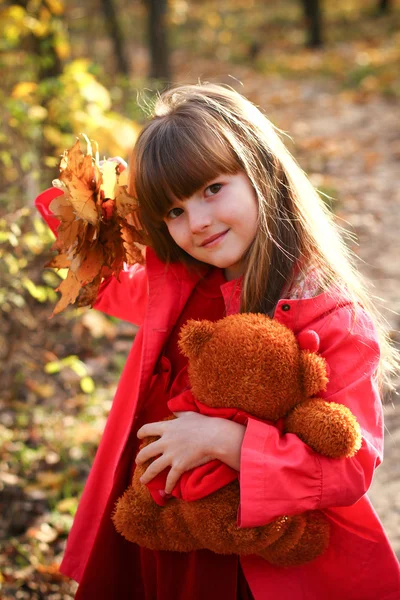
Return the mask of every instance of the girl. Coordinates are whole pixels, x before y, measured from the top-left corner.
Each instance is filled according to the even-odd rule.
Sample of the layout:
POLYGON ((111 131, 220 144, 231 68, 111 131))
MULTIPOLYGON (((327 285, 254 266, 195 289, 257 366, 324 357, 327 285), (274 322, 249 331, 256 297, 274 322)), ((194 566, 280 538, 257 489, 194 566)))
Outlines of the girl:
MULTIPOLYGON (((396 361, 347 250, 317 193, 285 148, 270 122, 253 104, 229 88, 211 84, 178 87, 163 93, 156 104, 154 116, 137 139, 130 166, 130 188, 140 202, 140 216, 151 240, 145 267, 135 265, 117 280, 110 277, 103 282, 95 308, 141 326, 126 365, 89 479, 81 500, 62 566, 63 572, 80 581, 77 599, 197 600, 216 599, 364 600, 392 600, 400 598, 400 572, 398 563, 366 494, 375 468, 382 460, 382 411, 377 382, 396 361), (330 367, 330 382, 323 397, 347 405, 357 417, 363 432, 363 445, 353 459, 334 460, 317 455, 295 435, 281 435, 275 427, 250 418, 246 426, 190 412, 177 414, 177 420, 164 422, 168 399, 184 391, 178 387, 187 364, 177 348, 178 331, 188 318, 216 320, 234 312, 265 312, 298 333, 311 327, 320 335, 320 351, 330 367), (221 556, 205 550, 190 553, 154 552, 132 545, 116 533, 110 519, 117 499, 128 486, 135 464, 156 456, 143 478, 145 484, 170 466, 165 492, 169 494, 183 472, 216 458, 239 471, 241 498, 237 524, 242 527, 260 526, 281 515, 322 508, 332 524, 329 550, 308 565, 276 569, 257 556, 221 556), (161 437, 137 454, 140 440, 148 435, 161 437)), ((48 204, 59 190, 42 193, 37 202, 42 214, 49 216, 48 204)))

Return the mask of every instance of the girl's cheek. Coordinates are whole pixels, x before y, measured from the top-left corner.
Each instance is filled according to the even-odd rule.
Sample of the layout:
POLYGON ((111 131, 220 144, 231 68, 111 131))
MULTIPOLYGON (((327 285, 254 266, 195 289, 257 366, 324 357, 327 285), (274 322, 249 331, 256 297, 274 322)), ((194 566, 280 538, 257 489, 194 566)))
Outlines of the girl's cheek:
POLYGON ((175 242, 178 246, 183 247, 184 241, 183 235, 182 228, 180 228, 178 224, 173 223, 168 226, 168 229, 171 236, 175 242))

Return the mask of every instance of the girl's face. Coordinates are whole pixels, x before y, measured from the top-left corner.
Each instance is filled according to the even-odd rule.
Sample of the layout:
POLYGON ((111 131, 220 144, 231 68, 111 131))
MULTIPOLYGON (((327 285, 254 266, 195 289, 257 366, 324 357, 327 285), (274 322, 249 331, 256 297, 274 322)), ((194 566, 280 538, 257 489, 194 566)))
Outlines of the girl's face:
POLYGON ((182 201, 176 200, 164 219, 170 234, 178 246, 199 261, 224 269, 226 279, 230 280, 238 277, 243 274, 243 268, 242 259, 255 237, 258 224, 258 206, 255 192, 246 174, 241 172, 234 175, 221 175, 209 182, 190 197, 182 201))

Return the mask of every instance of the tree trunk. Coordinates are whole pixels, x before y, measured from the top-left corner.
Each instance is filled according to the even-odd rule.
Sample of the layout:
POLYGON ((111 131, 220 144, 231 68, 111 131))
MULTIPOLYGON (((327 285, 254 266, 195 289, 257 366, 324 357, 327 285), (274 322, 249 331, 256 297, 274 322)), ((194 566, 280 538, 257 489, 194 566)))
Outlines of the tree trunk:
POLYGON ((321 2, 318 0, 302 0, 303 7, 307 31, 307 46, 311 48, 317 48, 323 46, 322 31, 322 13, 321 2))
POLYGON ((169 58, 168 35, 166 19, 167 13, 167 0, 146 0, 148 8, 148 29, 150 57, 150 78, 157 79, 165 83, 170 82, 171 76, 169 62, 169 58))
POLYGON ((380 14, 386 14, 390 12, 391 8, 391 4, 390 0, 379 0, 378 3, 378 10, 380 14))
POLYGON ((114 0, 101 0, 104 17, 106 27, 113 44, 117 67, 118 72, 128 77, 130 73, 129 62, 126 56, 123 36, 119 22, 114 0))

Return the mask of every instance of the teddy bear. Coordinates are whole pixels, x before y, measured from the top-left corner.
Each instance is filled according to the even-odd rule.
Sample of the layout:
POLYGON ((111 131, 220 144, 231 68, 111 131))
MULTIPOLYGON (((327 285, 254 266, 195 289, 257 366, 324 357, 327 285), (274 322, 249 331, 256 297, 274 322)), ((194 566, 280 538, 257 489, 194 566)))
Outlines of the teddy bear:
MULTIPOLYGON (((302 331, 297 338, 291 329, 263 314, 244 313, 228 316, 216 322, 190 320, 181 328, 179 344, 181 352, 188 358, 188 373, 193 409, 205 414, 229 418, 244 423, 249 416, 275 424, 283 433, 294 433, 315 451, 327 457, 342 458, 353 456, 361 446, 361 432, 357 420, 347 407, 316 397, 317 393, 325 390, 328 382, 328 364, 318 353, 320 336, 314 331, 302 331)), ((285 567, 309 562, 324 552, 329 542, 329 524, 322 511, 308 511, 300 514, 279 516, 269 523, 258 527, 242 528, 237 526, 239 499, 238 473, 217 460, 184 474, 186 483, 177 494, 157 503, 148 487, 140 482, 140 478, 152 460, 135 468, 131 484, 117 502, 112 518, 117 531, 130 541, 153 550, 188 551, 205 548, 221 554, 257 554, 273 565, 285 567), (203 469, 204 481, 214 481, 213 488, 192 501, 185 500, 184 489, 192 489, 199 470, 203 469)), ((173 400, 168 403, 171 412, 189 408, 170 405, 173 400)), ((157 439, 147 438, 141 447, 157 439)))

